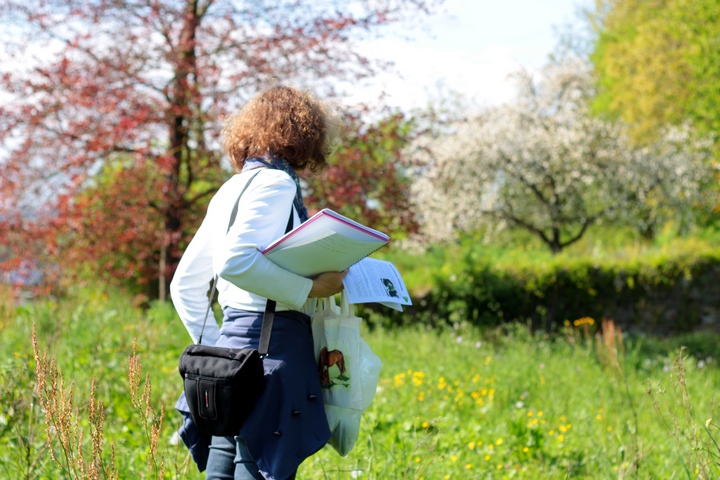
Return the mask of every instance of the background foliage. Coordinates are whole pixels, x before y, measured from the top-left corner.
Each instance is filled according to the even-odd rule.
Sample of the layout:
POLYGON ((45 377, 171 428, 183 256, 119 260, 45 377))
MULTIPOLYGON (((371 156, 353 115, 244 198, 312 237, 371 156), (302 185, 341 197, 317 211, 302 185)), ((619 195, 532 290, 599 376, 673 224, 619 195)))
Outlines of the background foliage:
POLYGON ((689 122, 702 133, 716 134, 720 129, 720 114, 717 109, 718 95, 716 80, 720 74, 720 23, 720 4, 712 0, 664 0, 648 2, 640 0, 604 0, 597 2, 598 7, 594 17, 598 37, 591 57, 598 76, 599 92, 595 104, 598 110, 628 122, 637 139, 653 138, 667 124, 677 125, 689 122))
POLYGON ((612 319, 626 329, 664 335, 692 331, 706 326, 712 328, 720 311, 716 278, 720 272, 720 251, 714 243, 692 239, 674 241, 664 246, 630 258, 619 256, 602 258, 569 254, 540 260, 516 253, 502 261, 489 250, 468 249, 458 261, 444 263, 427 288, 417 288, 410 315, 384 313, 377 321, 403 324, 419 321, 432 325, 465 322, 480 326, 493 326, 512 321, 528 322, 536 328, 551 330, 586 317, 612 319))
POLYGON ((596 91, 588 63, 579 58, 569 57, 561 61, 548 63, 539 77, 525 70, 516 73, 517 93, 515 100, 499 106, 486 109, 476 116, 457 123, 452 133, 434 138, 421 137, 427 151, 416 170, 417 178, 413 185, 414 198, 423 219, 423 235, 429 242, 442 242, 489 225, 487 232, 508 228, 524 230, 537 237, 552 251, 557 253, 581 239, 591 226, 602 224, 632 225, 650 240, 668 222, 679 220, 681 225, 692 224, 697 211, 709 211, 706 182, 709 178, 710 141, 698 141, 689 129, 669 128, 650 144, 640 147, 633 145, 621 123, 604 120, 592 115, 589 107, 596 91))

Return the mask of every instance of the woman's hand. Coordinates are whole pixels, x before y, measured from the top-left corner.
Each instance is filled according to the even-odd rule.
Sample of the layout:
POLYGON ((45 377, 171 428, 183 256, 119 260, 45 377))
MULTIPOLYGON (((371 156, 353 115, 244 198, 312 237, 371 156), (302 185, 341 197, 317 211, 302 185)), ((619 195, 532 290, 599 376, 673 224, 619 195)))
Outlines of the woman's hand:
POLYGON ((343 290, 343 286, 342 282, 348 271, 347 270, 340 272, 326 272, 319 275, 313 279, 313 284, 308 297, 311 298, 319 298, 328 297, 337 294, 343 290))

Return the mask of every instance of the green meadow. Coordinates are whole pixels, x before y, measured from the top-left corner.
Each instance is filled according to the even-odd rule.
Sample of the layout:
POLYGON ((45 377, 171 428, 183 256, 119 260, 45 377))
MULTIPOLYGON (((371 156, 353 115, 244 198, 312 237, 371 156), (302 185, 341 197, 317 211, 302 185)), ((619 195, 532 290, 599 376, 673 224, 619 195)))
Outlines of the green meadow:
MULTIPOLYGON (((587 317, 553 335, 530 333, 526 325, 514 324, 482 330, 463 324, 430 330, 419 325, 389 330, 365 328, 363 336, 383 361, 380 383, 372 406, 363 417, 361 433, 354 450, 343 458, 328 446, 300 466, 299 479, 409 479, 716 478, 720 475, 719 418, 717 335, 697 334, 666 338, 623 335, 609 323, 597 336, 598 322, 587 317)), ((176 361, 189 339, 170 304, 155 303, 147 309, 135 308, 128 296, 86 288, 59 301, 43 300, 20 306, 6 298, 0 312, 0 478, 188 478, 203 478, 173 434, 181 419, 172 407, 182 387, 176 361)))

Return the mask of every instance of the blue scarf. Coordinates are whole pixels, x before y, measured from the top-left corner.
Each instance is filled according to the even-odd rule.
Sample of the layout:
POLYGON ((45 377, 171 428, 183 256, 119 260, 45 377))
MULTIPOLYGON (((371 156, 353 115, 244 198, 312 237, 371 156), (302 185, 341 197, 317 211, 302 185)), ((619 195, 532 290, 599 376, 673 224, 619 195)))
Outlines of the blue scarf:
POLYGON ((308 218, 308 213, 303 201, 299 177, 292 166, 287 160, 267 154, 265 154, 261 157, 247 158, 244 162, 242 170, 243 172, 254 169, 264 167, 281 170, 287 173, 294 181, 296 185, 296 194, 293 203, 298 214, 301 222, 305 222, 308 218))

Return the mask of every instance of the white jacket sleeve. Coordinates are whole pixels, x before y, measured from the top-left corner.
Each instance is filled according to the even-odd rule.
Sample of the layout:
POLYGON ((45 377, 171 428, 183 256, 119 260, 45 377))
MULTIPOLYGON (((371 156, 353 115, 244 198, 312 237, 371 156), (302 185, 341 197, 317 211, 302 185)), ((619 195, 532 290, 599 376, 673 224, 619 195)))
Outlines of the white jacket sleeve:
POLYGON ((312 287, 312 280, 303 277, 290 272, 274 264, 261 253, 264 248, 283 235, 287 224, 296 190, 295 182, 286 173, 276 170, 263 170, 241 199, 236 220, 225 237, 220 240, 213 258, 213 267, 220 277, 241 289, 259 296, 272 299, 293 309, 301 309, 312 287))
MULTIPOLYGON (((214 225, 216 221, 211 216, 209 207, 208 214, 185 251, 179 263, 170 286, 170 293, 174 306, 195 344, 198 341, 209 302, 208 295, 209 287, 214 276, 212 266, 213 241, 216 236, 214 225)), ((218 326, 211 310, 203 334, 202 345, 215 345, 220 335, 218 326)))

